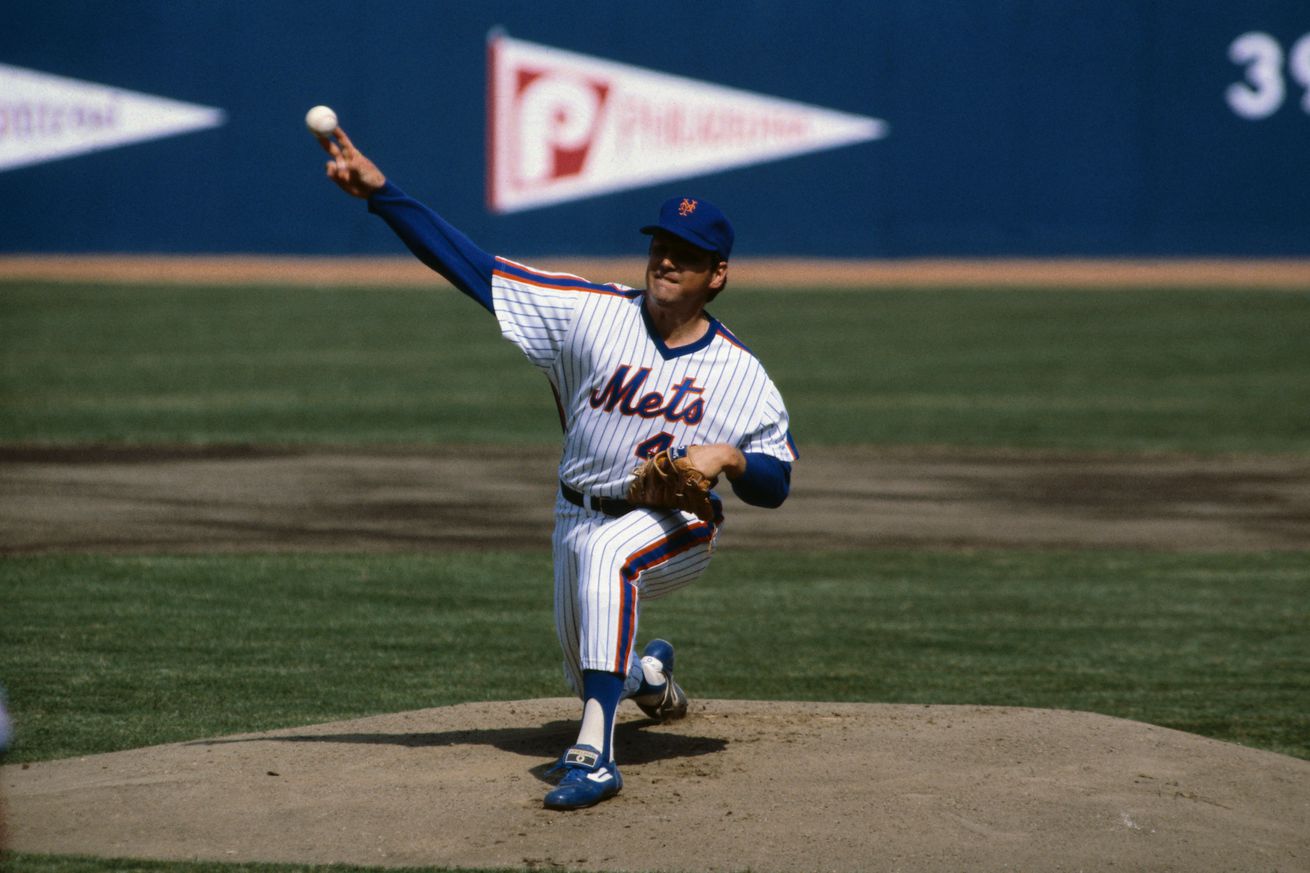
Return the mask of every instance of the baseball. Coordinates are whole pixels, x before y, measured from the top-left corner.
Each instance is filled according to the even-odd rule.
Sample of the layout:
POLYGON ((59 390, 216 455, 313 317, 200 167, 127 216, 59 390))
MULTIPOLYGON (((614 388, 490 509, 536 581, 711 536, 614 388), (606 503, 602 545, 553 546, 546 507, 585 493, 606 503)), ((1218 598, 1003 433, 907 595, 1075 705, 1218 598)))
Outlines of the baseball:
POLYGON ((335 130, 338 124, 337 114, 329 107, 324 105, 318 105, 311 108, 305 116, 305 123, 309 130, 319 136, 328 136, 335 130))

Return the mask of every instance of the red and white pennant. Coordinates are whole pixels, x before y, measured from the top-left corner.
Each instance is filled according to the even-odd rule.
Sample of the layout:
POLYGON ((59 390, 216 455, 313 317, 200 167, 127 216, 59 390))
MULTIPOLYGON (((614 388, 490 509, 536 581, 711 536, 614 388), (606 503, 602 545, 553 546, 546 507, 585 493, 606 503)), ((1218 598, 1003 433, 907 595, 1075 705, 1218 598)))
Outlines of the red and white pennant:
POLYGON ((886 137, 889 128, 883 120, 835 111, 574 53, 493 33, 488 42, 488 204, 495 213, 510 213, 886 137))

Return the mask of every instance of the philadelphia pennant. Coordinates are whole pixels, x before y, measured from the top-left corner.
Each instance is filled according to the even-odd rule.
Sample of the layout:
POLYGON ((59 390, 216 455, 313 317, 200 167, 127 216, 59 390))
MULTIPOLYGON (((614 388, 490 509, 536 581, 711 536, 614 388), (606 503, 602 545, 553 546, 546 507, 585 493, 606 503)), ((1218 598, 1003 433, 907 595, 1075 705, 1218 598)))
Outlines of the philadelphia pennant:
POLYGON ((488 206, 495 213, 510 213, 878 139, 888 135, 887 122, 596 58, 512 38, 495 31, 488 39, 488 206))

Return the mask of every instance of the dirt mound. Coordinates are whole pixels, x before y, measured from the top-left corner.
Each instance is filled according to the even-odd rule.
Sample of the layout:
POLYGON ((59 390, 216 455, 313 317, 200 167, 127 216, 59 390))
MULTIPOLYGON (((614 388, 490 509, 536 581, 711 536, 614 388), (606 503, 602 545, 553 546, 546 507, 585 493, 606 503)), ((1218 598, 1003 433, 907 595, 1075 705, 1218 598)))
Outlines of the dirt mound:
POLYGON ((617 732, 625 787, 618 797, 590 810, 563 814, 542 809, 546 768, 574 736, 577 702, 554 699, 464 705, 36 764, 0 770, 12 807, 12 849, 152 858, 590 870, 782 871, 1100 869, 1203 871, 1303 869, 1310 856, 1310 762, 1100 715, 1006 708, 700 701, 684 721, 659 726, 627 707, 617 732))

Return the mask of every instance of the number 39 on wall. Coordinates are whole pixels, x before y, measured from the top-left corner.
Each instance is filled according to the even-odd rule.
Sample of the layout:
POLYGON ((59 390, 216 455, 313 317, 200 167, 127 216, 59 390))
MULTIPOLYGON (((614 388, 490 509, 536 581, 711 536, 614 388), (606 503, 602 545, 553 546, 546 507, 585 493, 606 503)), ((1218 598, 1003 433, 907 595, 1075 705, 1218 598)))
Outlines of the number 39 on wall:
MULTIPOLYGON (((1284 51, 1279 41, 1267 33, 1252 31, 1239 36, 1229 46, 1229 59, 1245 69, 1244 81, 1231 84, 1225 91, 1227 103, 1234 113, 1243 118, 1254 121, 1268 118, 1279 110, 1286 100, 1288 87, 1284 74, 1284 51)), ((1286 56, 1287 75, 1302 89, 1300 104, 1303 111, 1310 113, 1310 32, 1295 42, 1286 56)))

